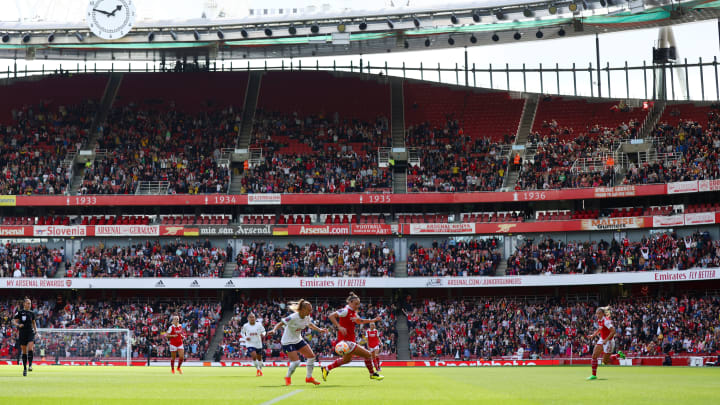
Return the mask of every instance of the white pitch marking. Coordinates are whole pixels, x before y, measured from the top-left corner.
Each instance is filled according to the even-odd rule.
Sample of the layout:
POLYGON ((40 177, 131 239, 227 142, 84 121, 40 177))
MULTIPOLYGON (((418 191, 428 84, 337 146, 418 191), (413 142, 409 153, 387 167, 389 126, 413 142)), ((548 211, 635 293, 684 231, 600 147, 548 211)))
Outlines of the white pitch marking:
POLYGON ((302 389, 298 389, 298 390, 293 391, 275 398, 265 402, 264 402, 259 405, 269 405, 274 404, 290 397, 294 395, 303 391, 302 389))

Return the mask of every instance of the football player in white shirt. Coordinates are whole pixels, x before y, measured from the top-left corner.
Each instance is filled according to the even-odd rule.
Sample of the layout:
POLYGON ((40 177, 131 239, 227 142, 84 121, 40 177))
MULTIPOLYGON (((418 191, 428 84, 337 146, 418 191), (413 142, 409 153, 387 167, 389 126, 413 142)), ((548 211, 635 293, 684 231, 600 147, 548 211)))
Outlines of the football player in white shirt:
POLYGON ((280 326, 284 326, 284 332, 281 339, 282 348, 288 356, 290 363, 285 380, 285 385, 291 385, 291 377, 295 370, 300 364, 298 353, 305 357, 307 365, 306 383, 311 383, 319 386, 320 383, 313 378, 312 374, 315 360, 315 356, 310 346, 306 343, 301 334, 304 329, 308 327, 313 330, 323 333, 328 333, 328 329, 316 327, 309 315, 312 311, 312 305, 307 301, 301 299, 297 302, 290 303, 289 307, 294 313, 284 318, 267 334, 272 335, 278 330, 280 326))
POLYGON ((256 376, 263 376, 262 369, 263 364, 262 359, 262 351, 263 345, 262 338, 266 335, 265 330, 261 323, 256 322, 256 317, 254 313, 250 313, 248 316, 248 322, 244 324, 241 330, 241 336, 245 342, 247 350, 247 356, 252 358, 254 366, 256 367, 256 376))

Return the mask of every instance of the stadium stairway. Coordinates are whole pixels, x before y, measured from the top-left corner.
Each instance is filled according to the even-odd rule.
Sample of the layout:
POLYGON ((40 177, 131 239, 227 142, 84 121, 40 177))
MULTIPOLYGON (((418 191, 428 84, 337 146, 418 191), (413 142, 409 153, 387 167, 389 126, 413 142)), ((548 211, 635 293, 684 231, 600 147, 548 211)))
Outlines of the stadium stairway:
POLYGON ((405 131, 404 102, 403 79, 399 78, 391 78, 391 123, 392 147, 405 147, 405 131))
MULTIPOLYGON (((524 105, 522 114, 516 135, 514 146, 526 146, 529 134, 532 129, 536 116, 539 100, 539 94, 529 94, 524 105)), ((512 162, 514 155, 512 151, 508 160, 508 166, 503 184, 503 188, 513 190, 519 176, 519 168, 515 168, 512 162)), ((525 160, 526 157, 526 150, 518 151, 525 160)))
POLYGON ((242 192, 242 185, 241 183, 242 179, 242 175, 239 174, 239 171, 237 174, 235 169, 233 169, 231 177, 231 182, 229 192, 229 194, 236 195, 241 194, 242 192))
POLYGON ((507 263, 508 262, 504 259, 501 259, 496 270, 495 276, 502 276, 506 275, 507 263))
MULTIPOLYGON (((405 127, 403 78, 390 78, 391 86, 391 130, 392 142, 391 144, 393 148, 405 148, 405 127)), ((393 193, 407 193, 407 155, 401 158, 396 158, 392 167, 393 173, 393 193)))
POLYGON ((55 273, 54 278, 64 278, 66 274, 66 266, 64 261, 63 260, 60 264, 60 265, 57 272, 55 273))
POLYGON ((232 278, 235 270, 238 267, 236 262, 226 262, 225 264, 224 271, 222 277, 223 278, 232 278))
MULTIPOLYGON (((653 134, 652 132, 663 117, 666 106, 667 105, 665 101, 657 100, 651 110, 646 116, 639 130, 638 138, 643 139, 652 138, 653 134)), ((626 165, 619 164, 615 166, 615 173, 614 182, 616 185, 622 183, 629 169, 626 165)), ((659 151, 655 148, 651 148, 648 158, 651 162, 655 162, 657 159, 657 154, 659 151)), ((620 162, 622 157, 626 156, 625 154, 616 152, 616 162, 620 162)))
POLYGON ((393 193, 399 194, 402 193, 402 194, 407 193, 407 172, 405 168, 395 168, 393 175, 393 193))
POLYGON ((229 306, 229 308, 224 308, 222 317, 220 321, 217 326, 215 334, 212 339, 205 354, 204 361, 212 361, 213 355, 222 342, 224 335, 224 328, 230 321, 234 314, 232 307, 233 306, 229 306))
POLYGON ((527 142, 528 136, 533 126, 539 101, 539 94, 529 94, 524 105, 521 118, 516 135, 515 145, 525 145, 527 142))
POLYGON ((398 312, 396 325, 398 334, 397 339, 397 360, 410 360, 409 339, 409 333, 407 319, 406 315, 402 312, 398 312))
MULTIPOLYGON (((122 82, 123 77, 123 73, 111 73, 107 83, 97 112, 91 123, 90 130, 91 132, 88 144, 83 147, 88 150, 95 151, 98 145, 98 140, 102 133, 99 129, 102 124, 104 124, 111 107, 117 95, 122 82)), ((85 165, 78 162, 76 157, 73 163, 74 170, 69 193, 71 195, 77 195, 77 192, 81 185, 84 177, 85 165)))
POLYGON ((256 109, 262 81, 262 72, 251 72, 249 78, 243 106, 243 111, 242 120, 237 147, 243 149, 249 148, 251 141, 251 136, 256 109))
POLYGON ((393 269, 395 277, 401 278, 405 278, 408 277, 407 270, 407 262, 405 261, 397 261, 394 266, 394 269, 393 269))
POLYGON ((662 116, 666 107, 666 102, 658 100, 655 103, 652 109, 645 119, 641 128, 640 138, 644 139, 649 138, 652 132, 662 116))
POLYGON ((98 129, 100 125, 104 124, 111 107, 115 100, 123 80, 123 73, 111 73, 102 98, 100 106, 97 113, 92 122, 91 127, 92 133, 88 145, 93 149, 95 148, 99 137, 101 133, 98 129))
POLYGON ((83 165, 77 165, 76 168, 76 173, 75 171, 71 180, 69 195, 77 195, 77 192, 80 188, 83 182, 84 174, 84 169, 85 169, 83 165))

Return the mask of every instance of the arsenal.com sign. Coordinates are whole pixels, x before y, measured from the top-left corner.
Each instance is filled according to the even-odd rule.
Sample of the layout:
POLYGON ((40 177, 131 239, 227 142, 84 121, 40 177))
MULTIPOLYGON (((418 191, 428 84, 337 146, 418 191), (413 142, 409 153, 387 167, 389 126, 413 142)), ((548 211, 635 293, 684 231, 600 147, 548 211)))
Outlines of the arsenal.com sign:
POLYGON ((349 225, 287 225, 288 235, 350 235, 350 229, 349 225))

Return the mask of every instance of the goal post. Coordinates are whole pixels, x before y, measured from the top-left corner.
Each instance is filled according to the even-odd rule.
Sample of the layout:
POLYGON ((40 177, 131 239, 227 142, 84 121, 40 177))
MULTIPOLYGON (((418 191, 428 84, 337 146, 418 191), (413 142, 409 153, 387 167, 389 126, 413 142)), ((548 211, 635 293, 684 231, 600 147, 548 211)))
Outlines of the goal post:
POLYGON ((132 335, 129 329, 102 328, 98 329, 89 328, 83 329, 49 328, 38 328, 35 340, 35 352, 38 353, 44 349, 45 357, 63 360, 97 361, 101 362, 110 361, 124 361, 127 366, 131 366, 132 352, 132 335))

